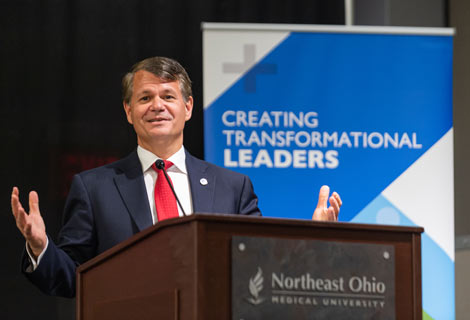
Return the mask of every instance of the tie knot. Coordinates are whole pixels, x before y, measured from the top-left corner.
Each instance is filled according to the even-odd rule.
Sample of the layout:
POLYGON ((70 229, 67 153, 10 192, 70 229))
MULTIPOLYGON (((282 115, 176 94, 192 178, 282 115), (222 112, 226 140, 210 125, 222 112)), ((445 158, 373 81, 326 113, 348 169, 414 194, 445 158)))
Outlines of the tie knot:
POLYGON ((173 163, 172 162, 167 160, 163 160, 165 165, 165 169, 169 169, 172 165, 173 167, 173 163))
MULTIPOLYGON (((170 161, 166 160, 162 160, 164 163, 164 169, 167 170, 172 166, 173 166, 173 163, 170 161)), ((155 162, 153 165, 152 163, 152 167, 157 173, 161 172, 159 168, 158 169, 155 162)))

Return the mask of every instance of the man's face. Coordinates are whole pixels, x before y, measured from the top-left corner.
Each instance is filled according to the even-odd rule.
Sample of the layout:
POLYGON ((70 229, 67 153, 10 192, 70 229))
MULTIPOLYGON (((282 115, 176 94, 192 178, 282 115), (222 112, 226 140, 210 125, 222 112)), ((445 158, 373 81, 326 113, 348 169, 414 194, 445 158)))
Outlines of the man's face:
POLYGON ((129 104, 124 103, 124 107, 127 117, 128 122, 133 125, 137 135, 139 145, 149 150, 152 150, 152 145, 159 144, 176 146, 183 143, 183 131, 185 122, 191 118, 193 105, 193 100, 190 96, 187 102, 184 101, 178 81, 168 82, 161 79, 149 72, 141 70, 135 73, 133 83, 133 93, 129 104))

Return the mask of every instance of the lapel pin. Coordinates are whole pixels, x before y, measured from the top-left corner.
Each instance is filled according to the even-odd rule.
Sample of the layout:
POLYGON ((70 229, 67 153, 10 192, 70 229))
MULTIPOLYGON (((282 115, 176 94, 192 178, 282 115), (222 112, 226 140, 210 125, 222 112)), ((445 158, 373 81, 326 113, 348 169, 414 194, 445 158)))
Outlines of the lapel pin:
POLYGON ((208 182, 206 178, 201 178, 200 180, 200 184, 204 186, 208 184, 208 182))

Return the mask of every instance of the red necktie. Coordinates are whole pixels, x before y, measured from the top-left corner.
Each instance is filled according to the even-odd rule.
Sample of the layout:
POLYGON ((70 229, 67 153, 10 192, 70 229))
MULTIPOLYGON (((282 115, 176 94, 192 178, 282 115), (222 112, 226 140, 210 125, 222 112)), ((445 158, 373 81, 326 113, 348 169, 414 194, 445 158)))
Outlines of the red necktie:
MULTIPOLYGON (((171 218, 178 217, 179 215, 176 200, 174 195, 166 179, 162 170, 156 168, 155 162, 152 167, 157 173, 157 178, 154 190, 154 195, 156 211, 159 222, 160 221, 171 218)), ((165 169, 170 168, 173 164, 171 161, 164 160, 165 165, 165 169)))

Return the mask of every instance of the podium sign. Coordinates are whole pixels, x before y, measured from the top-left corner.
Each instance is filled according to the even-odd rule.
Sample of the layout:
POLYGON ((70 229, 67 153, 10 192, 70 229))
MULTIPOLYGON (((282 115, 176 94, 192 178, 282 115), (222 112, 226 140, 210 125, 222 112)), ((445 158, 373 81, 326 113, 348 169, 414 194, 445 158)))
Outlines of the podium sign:
POLYGON ((339 242, 335 241, 305 240, 233 236, 232 241, 232 320, 267 319, 357 319, 395 319, 395 258, 394 247, 390 245, 339 242))

